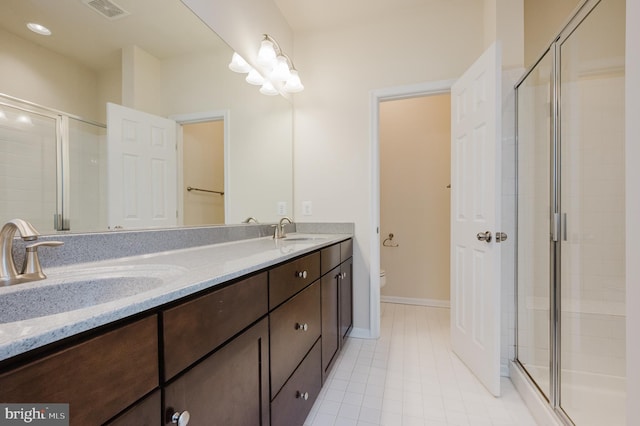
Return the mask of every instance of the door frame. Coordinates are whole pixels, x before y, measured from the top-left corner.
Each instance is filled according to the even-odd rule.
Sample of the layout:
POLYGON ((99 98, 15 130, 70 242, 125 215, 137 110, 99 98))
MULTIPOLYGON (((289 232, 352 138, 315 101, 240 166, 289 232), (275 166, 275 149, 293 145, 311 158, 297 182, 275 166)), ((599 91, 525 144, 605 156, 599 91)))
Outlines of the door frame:
POLYGON ((182 202, 184 198, 183 163, 183 137, 182 126, 185 124, 191 124, 214 121, 223 121, 224 155, 224 188, 225 200, 224 204, 225 224, 229 213, 228 208, 230 204, 229 195, 229 179, 230 151, 229 118, 230 114, 229 110, 216 110, 214 111, 172 115, 168 117, 174 120, 179 125, 177 128, 177 145, 178 149, 177 158, 177 175, 178 219, 178 225, 184 225, 184 206, 182 202))
POLYGON ((370 234, 370 266, 369 270, 370 280, 370 334, 369 338, 378 338, 380 334, 380 240, 379 236, 380 228, 380 177, 379 104, 384 101, 395 100, 450 93, 452 85, 457 80, 441 80, 430 82, 420 83, 413 85, 401 86, 375 90, 370 93, 370 136, 370 150, 371 192, 370 221, 371 225, 370 234))

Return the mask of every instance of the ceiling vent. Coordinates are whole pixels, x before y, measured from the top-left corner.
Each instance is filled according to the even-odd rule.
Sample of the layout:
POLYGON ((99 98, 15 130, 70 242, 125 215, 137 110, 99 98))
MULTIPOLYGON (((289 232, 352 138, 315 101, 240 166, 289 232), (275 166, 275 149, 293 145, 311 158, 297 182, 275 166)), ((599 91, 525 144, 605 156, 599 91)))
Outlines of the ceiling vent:
POLYGON ((85 5, 86 5, 107 19, 112 20, 119 19, 126 16, 130 14, 122 8, 109 0, 82 0, 85 5))

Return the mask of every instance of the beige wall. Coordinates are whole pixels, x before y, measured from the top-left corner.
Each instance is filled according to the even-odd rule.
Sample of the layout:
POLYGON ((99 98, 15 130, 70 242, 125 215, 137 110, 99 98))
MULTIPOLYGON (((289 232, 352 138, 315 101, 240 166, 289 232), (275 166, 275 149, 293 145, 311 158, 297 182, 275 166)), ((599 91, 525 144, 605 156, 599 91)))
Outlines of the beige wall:
MULTIPOLYGON (((215 121, 183 125, 183 162, 189 166, 184 168, 183 173, 185 186, 189 186, 204 189, 224 192, 224 121, 215 121)), ((224 196, 217 194, 195 191, 184 191, 184 225, 224 224, 225 220, 224 209, 224 196)))
POLYGON ((381 247, 381 266, 387 272, 387 285, 381 290, 382 296, 411 299, 414 303, 449 302, 450 216, 450 191, 447 187, 450 181, 450 94, 443 94, 401 100, 385 101, 380 104, 380 192, 381 242, 392 232, 398 247, 381 247))
POLYGON ((524 0, 524 53, 525 67, 530 68, 557 35, 568 20, 574 10, 581 2, 581 0, 524 0))
POLYGON ((98 96, 99 76, 96 72, 66 57, 43 48, 31 42, 0 29, 0 92, 12 96, 94 120, 103 121, 98 113, 99 109, 96 100, 98 96))

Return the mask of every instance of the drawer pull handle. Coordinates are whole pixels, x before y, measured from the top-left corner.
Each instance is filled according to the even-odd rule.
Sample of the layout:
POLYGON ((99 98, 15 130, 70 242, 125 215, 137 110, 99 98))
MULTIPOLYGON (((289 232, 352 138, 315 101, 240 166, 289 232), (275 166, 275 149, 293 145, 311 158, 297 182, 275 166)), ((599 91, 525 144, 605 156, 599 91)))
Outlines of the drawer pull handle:
POLYGON ((302 271, 299 271, 295 273, 296 277, 306 279, 308 274, 306 270, 302 271))
POLYGON ((306 323, 296 323, 296 330, 307 331, 308 329, 308 324, 306 323))
POLYGON ((296 393, 296 397, 297 399, 308 400, 309 396, 308 392, 303 392, 297 391, 296 393))
POLYGON ((189 422, 190 418, 190 413, 186 410, 181 413, 179 412, 175 412, 172 417, 170 421, 174 424, 176 424, 179 426, 187 426, 189 422))

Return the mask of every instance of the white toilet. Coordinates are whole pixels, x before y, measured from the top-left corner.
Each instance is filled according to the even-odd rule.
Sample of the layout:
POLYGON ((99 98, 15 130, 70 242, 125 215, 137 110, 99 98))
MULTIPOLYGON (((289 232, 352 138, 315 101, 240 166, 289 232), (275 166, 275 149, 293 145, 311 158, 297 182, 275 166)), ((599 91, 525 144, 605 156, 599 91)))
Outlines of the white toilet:
POLYGON ((384 269, 380 269, 380 288, 384 287, 386 284, 386 272, 384 269))

